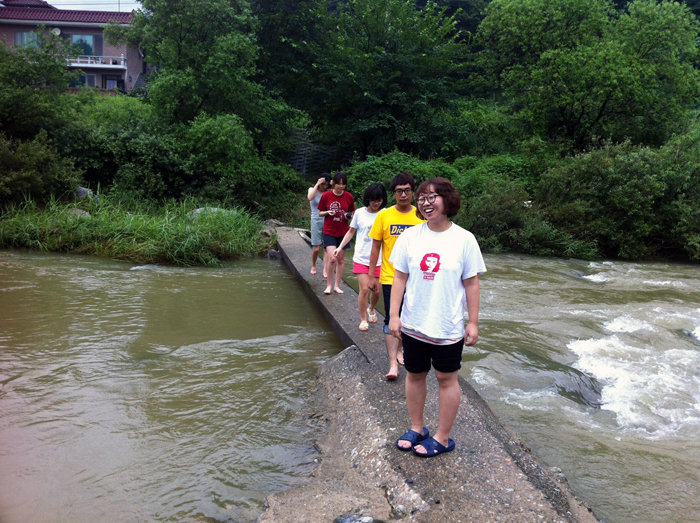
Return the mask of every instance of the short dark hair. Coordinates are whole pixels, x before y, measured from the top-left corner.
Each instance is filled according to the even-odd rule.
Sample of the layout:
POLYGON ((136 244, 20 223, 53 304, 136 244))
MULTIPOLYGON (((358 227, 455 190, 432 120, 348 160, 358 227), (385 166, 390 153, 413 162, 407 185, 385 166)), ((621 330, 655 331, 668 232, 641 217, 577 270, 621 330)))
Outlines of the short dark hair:
MULTIPOLYGON (((459 194, 453 184, 448 179, 441 177, 435 177, 427 180, 420 185, 415 194, 417 200, 422 195, 426 195, 430 194, 430 187, 433 186, 435 193, 441 196, 444 202, 446 216, 450 218, 458 214, 461 206, 461 199, 459 194)), ((418 218, 425 219, 421 213, 416 205, 416 214, 418 218)))
POLYGON ((387 204, 387 192, 382 183, 373 183, 368 186, 364 193, 363 198, 363 203, 365 207, 368 207, 371 201, 378 200, 382 199, 382 203, 380 209, 384 208, 387 204))
POLYGON ((336 184, 343 181, 346 186, 348 182, 348 180, 347 176, 344 172, 340 171, 333 176, 333 183, 336 184))
POLYGON ((396 175, 391 181, 390 188, 392 193, 397 186, 401 185, 410 184, 411 189, 415 191, 415 180, 413 176, 407 171, 403 171, 396 175))
POLYGON ((319 176, 325 179, 326 183, 330 184, 331 180, 331 176, 330 173, 325 172, 323 173, 319 176))

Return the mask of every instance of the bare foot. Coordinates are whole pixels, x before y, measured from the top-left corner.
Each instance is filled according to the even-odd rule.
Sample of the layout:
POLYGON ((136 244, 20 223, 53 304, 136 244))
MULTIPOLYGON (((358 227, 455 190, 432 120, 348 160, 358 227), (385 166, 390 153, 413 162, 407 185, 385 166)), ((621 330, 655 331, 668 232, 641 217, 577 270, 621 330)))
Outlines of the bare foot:
POLYGON ((316 275, 317 273, 316 267, 314 266, 313 266, 310 271, 310 272, 312 275, 316 275))
POLYGON ((324 294, 329 295, 331 294, 331 287, 327 287, 324 291, 324 294))
POLYGON ((323 278, 327 278, 327 274, 325 270, 323 272, 323 278))
POLYGON ((388 381, 392 381, 397 379, 398 377, 398 368, 391 368, 390 370, 385 376, 388 381))
POLYGON ((344 294, 344 291, 342 290, 338 287, 337 287, 333 290, 337 293, 340 294, 344 294))
POLYGON ((399 365, 403 366, 404 364, 404 358, 403 353, 402 351, 398 353, 397 357, 397 361, 399 365))

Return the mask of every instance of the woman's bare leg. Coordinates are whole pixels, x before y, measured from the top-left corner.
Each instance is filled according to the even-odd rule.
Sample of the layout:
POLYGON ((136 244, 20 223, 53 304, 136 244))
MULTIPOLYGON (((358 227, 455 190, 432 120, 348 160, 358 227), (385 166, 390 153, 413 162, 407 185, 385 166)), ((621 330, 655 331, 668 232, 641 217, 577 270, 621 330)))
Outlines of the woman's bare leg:
POLYGON ((312 247, 312 261, 311 274, 315 274, 317 273, 316 269, 316 265, 322 245, 316 245, 312 247))
MULTIPOLYGON (((340 283, 342 279, 344 267, 346 250, 342 249, 339 253, 337 257, 337 263, 335 268, 336 272, 335 277, 335 284, 334 291, 339 294, 343 294, 345 292, 340 289, 340 283)), ((329 272, 329 283, 331 274, 329 272)))
POLYGON ((359 287, 358 300, 358 306, 360 314, 361 321, 368 321, 367 312, 368 296, 370 291, 367 285, 369 279, 367 274, 357 274, 358 283, 359 287))
MULTIPOLYGON (((461 398, 461 390, 458 381, 458 372, 453 372, 447 373, 436 371, 435 372, 439 387, 439 425, 437 430, 432 437, 445 446, 448 446, 450 432, 456 418, 461 398)), ((426 449, 418 444, 416 447, 419 453, 427 453, 426 449)))
POLYGON ((376 314, 376 310, 375 309, 380 297, 381 293, 378 291, 373 291, 370 296, 369 301, 369 313, 372 314, 376 314))
MULTIPOLYGON (((428 372, 418 373, 409 373, 408 371, 405 384, 405 391, 409 415, 411 422, 411 430, 423 435, 423 417, 425 404, 427 393, 427 383, 426 379, 428 372)), ((398 444, 406 449, 411 448, 410 442, 401 440, 398 444)))
POLYGON ((325 275, 327 280, 327 287, 324 292, 326 294, 330 294, 332 289, 333 283, 333 272, 336 267, 337 263, 336 259, 333 255, 336 248, 335 246, 330 246, 325 249, 324 259, 326 262, 324 268, 325 275))

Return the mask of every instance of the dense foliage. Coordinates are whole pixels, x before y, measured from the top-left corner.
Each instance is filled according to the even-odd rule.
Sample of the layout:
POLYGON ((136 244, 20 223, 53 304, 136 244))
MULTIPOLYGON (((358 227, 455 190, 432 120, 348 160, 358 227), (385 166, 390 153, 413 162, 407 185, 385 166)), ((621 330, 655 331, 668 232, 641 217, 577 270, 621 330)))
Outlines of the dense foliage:
MULTIPOLYGON (((84 239, 96 233, 58 208, 79 183, 101 192, 103 205, 123 208, 133 201, 168 208, 166 203, 195 197, 259 217, 294 219, 305 184, 287 163, 300 133, 341 150, 327 157, 354 158, 343 165, 325 163, 305 176, 313 180, 323 171, 345 169, 355 196, 375 180, 387 184, 398 171, 411 171, 418 181, 440 175, 453 180, 465 202, 456 221, 474 232, 485 249, 590 258, 600 257, 700 259, 700 126, 696 120, 700 91, 698 2, 679 3, 669 0, 346 0, 216 0, 192 3, 181 0, 145 0, 130 29, 109 28, 108 39, 138 42, 151 68, 149 86, 128 96, 101 97, 86 88, 76 95, 64 92, 71 79, 64 61, 71 51, 55 36, 41 32, 35 46, 0 49, 0 205, 5 207, 0 229, 4 244, 74 249, 29 231, 31 221, 41 222, 39 208, 17 205, 28 196, 64 222, 35 230, 63 230, 79 223, 84 239)), ((184 224, 171 233, 182 242, 197 229, 184 224)), ((115 228, 102 227, 102 234, 121 234, 115 228)), ((105 245, 108 236, 85 244, 105 245)), ((89 252, 112 253, 105 246, 89 252)), ((166 256, 157 259, 188 264, 166 256)))
POLYGON ((488 7, 487 16, 479 28, 478 41, 483 46, 479 62, 490 85, 497 87, 514 100, 514 108, 533 133, 555 140, 565 141, 575 150, 582 150, 605 139, 620 140, 628 138, 637 143, 660 145, 678 130, 685 111, 696 103, 700 78, 694 63, 698 53, 697 40, 700 25, 684 5, 673 2, 650 0, 637 0, 628 4, 627 11, 618 14, 607 0, 494 0, 488 7))

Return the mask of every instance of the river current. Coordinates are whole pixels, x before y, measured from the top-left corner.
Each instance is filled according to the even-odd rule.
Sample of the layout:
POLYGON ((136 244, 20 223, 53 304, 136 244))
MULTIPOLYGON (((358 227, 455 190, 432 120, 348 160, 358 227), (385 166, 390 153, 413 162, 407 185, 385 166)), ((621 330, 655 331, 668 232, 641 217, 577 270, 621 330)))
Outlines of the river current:
MULTIPOLYGON (((304 412, 319 364, 343 349, 282 263, 265 260, 246 260, 217 269, 144 266, 80 256, 0 251, 0 520, 4 523, 74 521, 254 521, 264 508, 265 496, 302 482, 316 464, 312 438, 319 427, 304 412)), ((575 491, 606 522, 700 521, 700 267, 662 263, 588 262, 506 255, 487 255, 488 272, 483 278, 479 345, 465 351, 461 373, 548 466, 561 468, 575 491)))

